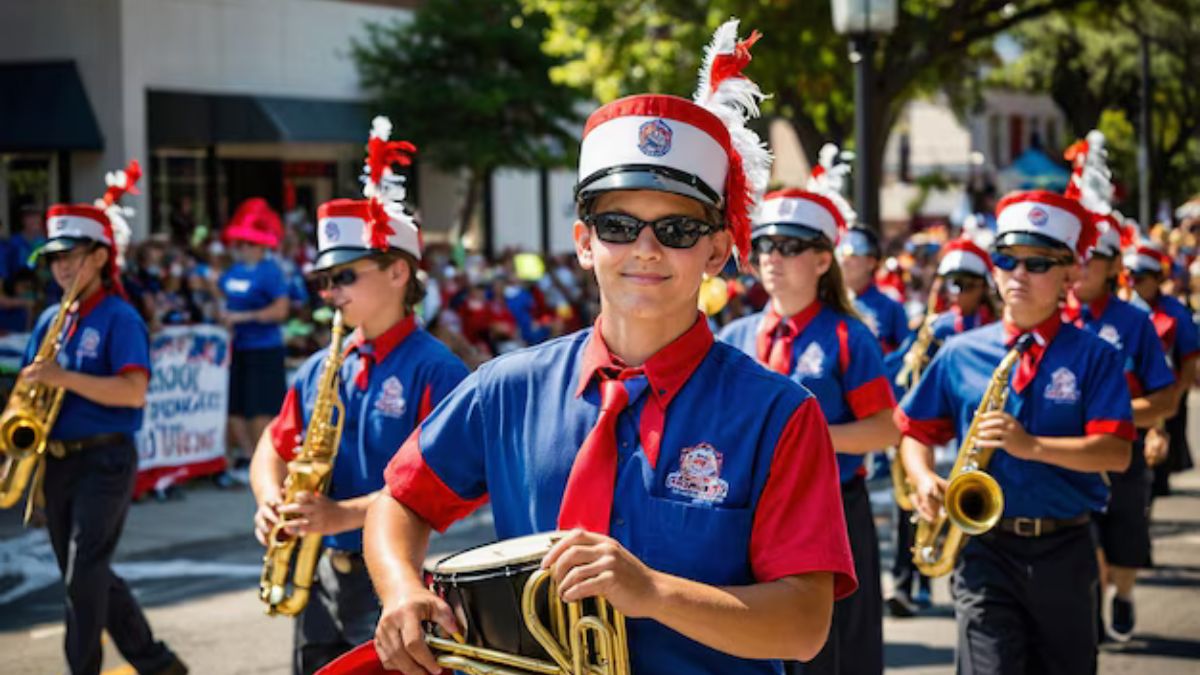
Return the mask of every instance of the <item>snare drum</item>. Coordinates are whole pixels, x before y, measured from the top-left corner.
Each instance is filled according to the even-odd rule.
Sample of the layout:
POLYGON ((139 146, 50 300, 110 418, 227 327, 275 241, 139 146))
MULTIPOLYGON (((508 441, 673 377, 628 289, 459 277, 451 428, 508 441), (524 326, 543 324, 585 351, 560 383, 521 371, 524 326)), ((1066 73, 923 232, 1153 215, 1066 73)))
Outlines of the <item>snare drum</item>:
MULTIPOLYGON (((526 581, 539 567, 542 559, 563 533, 551 532, 511 539, 468 549, 443 559, 427 571, 432 580, 431 586, 454 610, 465 644, 548 661, 549 656, 528 630, 522 618, 522 597, 526 581)), ((544 624, 548 621, 549 605, 546 592, 542 590, 537 598, 537 611, 544 624)))

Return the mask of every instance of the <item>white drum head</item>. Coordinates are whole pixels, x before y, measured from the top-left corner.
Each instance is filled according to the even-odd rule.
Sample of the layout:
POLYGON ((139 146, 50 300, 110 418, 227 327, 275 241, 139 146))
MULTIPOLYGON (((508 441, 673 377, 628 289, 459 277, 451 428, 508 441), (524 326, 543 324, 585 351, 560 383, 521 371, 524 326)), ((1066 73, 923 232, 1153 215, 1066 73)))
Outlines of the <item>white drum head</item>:
POLYGON ((477 572, 540 561, 550 549, 565 533, 556 531, 525 536, 501 541, 469 549, 445 558, 432 567, 433 574, 460 574, 477 572))

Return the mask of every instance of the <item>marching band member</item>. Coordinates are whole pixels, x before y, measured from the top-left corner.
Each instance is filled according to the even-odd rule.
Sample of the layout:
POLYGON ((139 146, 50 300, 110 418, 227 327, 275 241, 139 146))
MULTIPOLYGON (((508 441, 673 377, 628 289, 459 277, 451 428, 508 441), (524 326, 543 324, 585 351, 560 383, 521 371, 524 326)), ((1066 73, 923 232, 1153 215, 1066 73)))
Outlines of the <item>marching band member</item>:
POLYGON ((836 251, 844 276, 847 289, 851 292, 854 306, 864 324, 870 329, 878 341, 885 357, 896 352, 910 336, 907 314, 902 304, 879 289, 875 282, 875 275, 880 263, 881 251, 878 236, 870 228, 856 226, 847 230, 837 244, 836 251))
POLYGON ((430 620, 452 633, 457 623, 448 605, 422 584, 421 565, 431 529, 442 530, 490 498, 499 538, 574 527, 543 559, 566 602, 601 594, 626 617, 632 673, 781 673, 780 659, 811 659, 827 636, 833 600, 853 591, 855 584, 837 493, 835 460, 818 402, 802 388, 763 369, 728 345, 716 343, 697 305, 703 275, 720 272, 735 244, 743 257, 749 250, 749 216, 766 180, 769 157, 744 122, 762 93, 741 74, 758 33, 739 43, 736 19, 720 27, 708 54, 695 101, 670 96, 640 95, 614 101, 591 114, 582 139, 574 239, 579 263, 597 276, 602 308, 593 328, 492 360, 470 376, 410 437, 387 468, 388 493, 370 506, 365 534, 368 564, 385 609, 374 642, 385 665, 409 674, 441 671, 423 640, 421 621, 430 620))
POLYGON ((1101 222, 1101 234, 1096 245, 1087 252, 1079 277, 1072 287, 1064 312, 1064 320, 1097 335, 1114 346, 1121 353, 1125 375, 1131 393, 1133 421, 1139 432, 1128 470, 1108 472, 1110 495, 1106 509, 1095 514, 1101 557, 1101 603, 1104 597, 1105 585, 1110 582, 1117 589, 1112 599, 1110 636, 1120 641, 1128 641, 1134 626, 1133 591, 1137 570, 1151 565, 1149 476, 1143 450, 1144 433, 1174 411, 1174 377, 1148 314, 1116 297, 1117 278, 1121 267, 1121 236, 1115 220, 1101 222))
MULTIPOLYGON (((51 205, 47 215, 48 240, 38 252, 63 290, 80 284, 76 308, 68 314, 59 360, 26 365, 19 377, 67 390, 57 421, 50 433, 44 480, 46 525, 66 590, 65 649, 69 671, 75 675, 99 675, 102 663, 101 631, 106 630, 121 654, 140 673, 179 675, 187 672, 186 666, 161 642, 156 640, 142 610, 125 582, 110 567, 132 496, 137 467, 134 435, 141 426, 150 373, 148 328, 127 299, 119 280, 119 250, 130 234, 119 199, 133 189, 141 171, 135 160, 124 170, 108 174, 106 195, 94 204, 51 205)), ((30 364, 60 306, 47 307, 37 322, 27 348, 25 363, 30 364)))
POLYGON ((308 675, 373 635, 380 611, 362 556, 362 528, 367 507, 383 487, 383 471, 399 439, 405 438, 467 374, 467 368, 442 344, 417 325, 414 310, 425 294, 416 274, 423 247, 417 224, 403 208, 403 187, 387 166, 394 161, 407 165, 411 146, 403 142, 389 142, 390 124, 385 118, 376 118, 369 147, 384 150, 370 153, 367 200, 336 199, 318 208, 318 252, 310 278, 326 303, 341 311, 346 324, 358 327, 345 346, 338 393, 346 414, 328 495, 301 492, 293 504, 281 504, 284 482, 313 410, 328 346, 312 355, 300 368, 278 414, 261 437, 251 464, 251 484, 258 506, 254 519, 256 536, 263 545, 283 513, 291 518, 286 530, 295 537, 315 533, 326 535, 308 603, 296 618, 293 672, 308 675))
POLYGON ((833 251, 839 232, 845 230, 846 216, 831 194, 788 189, 766 195, 752 233, 753 262, 771 298, 767 309, 729 324, 719 338, 753 356, 770 369, 803 385, 819 399, 837 454, 842 499, 859 588, 855 594, 836 603, 830 638, 822 652, 807 666, 789 665, 789 671, 828 673, 882 673, 882 603, 878 541, 865 480, 863 455, 895 443, 899 439, 891 414, 896 402, 883 363, 881 350, 869 328, 859 320, 847 294, 840 267, 833 251))
POLYGON ((1185 458, 1190 452, 1187 436, 1187 396, 1195 377, 1197 358, 1200 354, 1200 334, 1189 309, 1177 299, 1161 291, 1161 286, 1170 273, 1172 263, 1169 256, 1143 241, 1125 257, 1124 262, 1135 297, 1130 300, 1149 309, 1151 318, 1176 377, 1173 407, 1175 413, 1166 420, 1165 431, 1169 438, 1169 448, 1166 460, 1155 464, 1152 496, 1169 495, 1169 474, 1178 467, 1186 466, 1185 458))
POLYGON ((1003 517, 990 532, 970 539, 958 555, 952 583, 958 626, 957 668, 960 673, 1083 673, 1096 671, 1096 557, 1088 526, 1091 512, 1103 509, 1108 494, 1099 472, 1124 470, 1130 464, 1130 442, 1134 435, 1129 395, 1119 354, 1101 338, 1062 321, 1057 302, 1077 273, 1076 255, 1085 253, 1096 240, 1090 215, 1076 201, 1047 191, 1011 193, 997 205, 998 231, 992 254, 993 277, 1005 302, 1002 321, 948 339, 913 390, 907 394, 896 414, 902 432, 901 455, 915 490, 912 497, 922 519, 935 520, 941 507, 947 482, 935 473, 931 448, 955 438, 995 452, 985 470, 997 480, 1004 497, 1003 517), (988 411, 978 422, 975 439, 965 438, 976 410, 1002 358, 1014 347, 1023 350, 1010 379, 1007 410, 988 411))
MULTIPOLYGON (((990 294, 989 279, 992 272, 992 265, 989 255, 972 240, 964 236, 949 242, 942 250, 936 273, 949 308, 934 317, 930 326, 931 343, 928 348, 931 356, 946 338, 996 321, 997 313, 990 294)), ((905 617, 914 615, 917 608, 929 605, 930 579, 916 568, 912 557, 913 534, 912 511, 904 510, 896 503, 893 512, 893 595, 887 601, 889 610, 894 616, 905 617), (914 583, 917 587, 916 593, 912 594, 914 583)), ((903 354, 913 347, 915 335, 900 350, 903 354)))

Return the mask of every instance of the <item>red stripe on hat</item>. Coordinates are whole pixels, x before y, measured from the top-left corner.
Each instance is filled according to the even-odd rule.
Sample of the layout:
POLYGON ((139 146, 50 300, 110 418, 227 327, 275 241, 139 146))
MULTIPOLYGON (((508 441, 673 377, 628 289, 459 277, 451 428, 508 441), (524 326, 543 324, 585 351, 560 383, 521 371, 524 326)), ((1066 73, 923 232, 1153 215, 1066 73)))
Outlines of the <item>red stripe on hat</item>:
POLYGON ((957 250, 972 254, 980 259, 989 271, 994 268, 989 255, 980 247, 971 240, 964 238, 959 238, 949 242, 943 249, 941 257, 944 258, 947 253, 957 250))
POLYGON ((333 217, 351 217, 366 220, 370 217, 369 202, 365 200, 337 199, 321 204, 318 210, 318 219, 333 217))
POLYGON ((789 198, 802 199, 813 202, 821 206, 831 214, 837 224, 839 232, 847 229, 847 225, 839 208, 828 198, 820 194, 797 188, 790 188, 767 193, 763 199, 763 203, 773 199, 782 199, 789 198))
POLYGON ((83 204, 54 204, 48 210, 46 216, 48 218, 56 216, 66 216, 86 218, 96 221, 103 225, 106 229, 111 227, 111 223, 104 211, 94 206, 83 204))
POLYGON ((635 95, 616 100, 598 109, 589 116, 583 134, 585 138, 595 128, 609 121, 620 118, 640 116, 666 118, 686 123, 703 131, 719 143, 729 157, 733 154, 729 132, 722 121, 715 115, 689 100, 680 97, 664 95, 635 95))

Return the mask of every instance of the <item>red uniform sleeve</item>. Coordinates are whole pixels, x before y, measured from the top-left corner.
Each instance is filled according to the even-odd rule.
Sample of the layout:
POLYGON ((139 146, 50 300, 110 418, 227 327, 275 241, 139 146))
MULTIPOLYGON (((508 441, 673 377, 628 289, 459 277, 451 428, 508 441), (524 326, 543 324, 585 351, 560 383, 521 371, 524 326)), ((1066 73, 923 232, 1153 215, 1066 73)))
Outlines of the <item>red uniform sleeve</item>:
POLYGON ((289 388, 279 413, 267 427, 276 453, 285 461, 290 461, 295 458, 296 450, 300 443, 303 424, 303 418, 299 396, 295 388, 289 388))
POLYGON ((891 385, 886 377, 882 376, 875 378, 852 390, 846 391, 846 399, 854 414, 856 419, 863 419, 871 416, 881 411, 890 410, 896 407, 896 402, 891 385))
POLYGON ((945 444, 955 438, 956 432, 951 420, 937 418, 923 420, 910 418, 903 408, 899 406, 894 409, 893 419, 902 436, 910 436, 925 445, 932 447, 945 444))
POLYGON ((439 532, 443 532, 453 523, 471 513, 488 500, 486 493, 475 499, 464 499, 448 486, 426 463, 420 445, 421 427, 418 426, 389 462, 384 472, 385 484, 392 497, 412 510, 439 532))
POLYGON ((773 581, 787 576, 817 572, 831 572, 834 576, 834 590, 836 600, 851 595, 857 585, 842 504, 836 459, 825 418, 815 398, 809 398, 797 408, 788 422, 776 446, 769 475, 755 512, 750 541, 751 564, 756 579, 761 582, 773 581))

